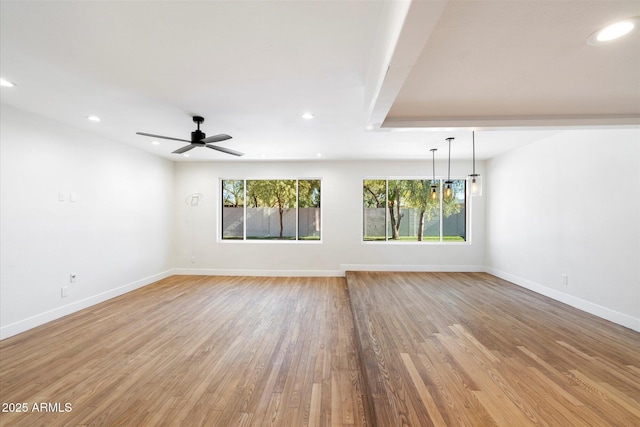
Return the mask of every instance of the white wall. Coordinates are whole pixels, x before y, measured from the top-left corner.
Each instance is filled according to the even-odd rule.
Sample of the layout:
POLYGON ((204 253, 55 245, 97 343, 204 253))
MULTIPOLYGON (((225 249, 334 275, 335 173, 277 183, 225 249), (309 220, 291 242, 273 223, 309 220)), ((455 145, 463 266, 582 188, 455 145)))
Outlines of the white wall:
MULTIPOLYGON (((183 162, 176 165, 176 265, 178 272, 195 274, 326 275, 340 275, 345 268, 354 269, 481 271, 484 257, 484 207, 482 198, 474 199, 476 205, 471 208, 473 222, 471 240, 473 244, 423 244, 362 242, 362 182, 363 178, 393 176, 423 176, 431 174, 431 162, 427 159, 423 161, 409 162, 321 161, 313 162, 183 162), (322 243, 308 242, 218 242, 219 224, 219 178, 322 178, 322 243), (197 208, 188 207, 184 200, 192 192, 204 193, 204 197, 197 208)), ((466 177, 472 167, 468 161, 460 163, 452 162, 452 176, 466 177)), ((446 163, 437 163, 436 172, 446 172, 446 163)))
POLYGON ((487 216, 486 263, 488 272, 615 322, 640 331, 640 130, 604 130, 566 131, 490 160, 487 164, 486 191, 487 216), (562 274, 568 275, 568 285, 562 283, 562 274))
POLYGON ((173 170, 172 162, 149 155, 143 152, 40 117, 2 106, 0 131, 1 186, 0 237, 0 338, 4 338, 167 276, 173 264, 172 254, 173 170), (77 272, 77 283, 70 284, 69 275, 77 272), (68 297, 61 298, 61 289, 68 285, 68 297), (70 202, 71 193, 75 193, 78 201, 70 202), (57 200, 60 192, 65 201, 57 200))
MULTIPOLYGON (((413 177, 430 175, 430 160, 406 162, 320 161, 304 162, 186 162, 174 163, 58 123, 4 106, 0 118, 0 197, 0 338, 4 338, 173 274, 341 275, 344 269, 486 271, 635 330, 640 330, 640 130, 565 131, 478 165, 486 184, 483 197, 470 199, 471 243, 460 244, 362 243, 361 180, 376 177, 413 177), (219 178, 322 178, 323 242, 219 242, 219 178), (193 191, 205 194, 197 208, 188 207, 184 200, 193 191), (77 273, 77 283, 69 284, 69 273, 77 273), (66 285, 69 296, 62 299, 60 292, 66 285), (562 274, 568 275, 569 285, 562 285, 562 274), (78 200, 68 200, 73 192, 78 200)), ((452 176, 463 177, 469 173, 470 162, 452 162, 452 176)), ((436 164, 438 175, 445 171, 446 163, 436 164)))

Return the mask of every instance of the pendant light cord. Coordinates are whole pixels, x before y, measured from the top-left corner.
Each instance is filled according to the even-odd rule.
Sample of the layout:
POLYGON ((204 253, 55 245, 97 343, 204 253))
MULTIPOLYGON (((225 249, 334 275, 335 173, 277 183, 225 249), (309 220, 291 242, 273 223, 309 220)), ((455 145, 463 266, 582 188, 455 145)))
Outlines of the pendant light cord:
POLYGON ((433 176, 432 177, 432 181, 435 182, 435 150, 433 150, 432 153, 432 172, 433 176))
POLYGON ((437 151, 437 149, 430 149, 430 150, 432 153, 432 172, 433 176, 432 181, 432 186, 434 181, 435 183, 435 151, 437 151))
POLYGON ((449 145, 448 150, 449 148, 448 163, 448 177, 447 181, 451 181, 450 176, 450 170, 451 152, 451 140, 455 139, 453 138, 447 138, 449 145))
POLYGON ((475 133, 473 130, 472 134, 472 138, 473 156, 473 176, 476 176, 475 163, 475 133))

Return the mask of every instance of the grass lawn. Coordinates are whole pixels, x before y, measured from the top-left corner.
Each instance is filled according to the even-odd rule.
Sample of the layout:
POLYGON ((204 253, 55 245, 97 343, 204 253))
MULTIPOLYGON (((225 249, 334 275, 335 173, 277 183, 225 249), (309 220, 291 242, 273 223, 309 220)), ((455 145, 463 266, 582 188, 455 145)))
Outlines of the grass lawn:
MULTIPOLYGON (((397 239, 393 239, 389 238, 390 242, 397 241, 416 242, 418 241, 416 236, 401 236, 397 239)), ((465 242, 465 238, 458 236, 443 236, 443 242, 465 242)), ((385 236, 365 236, 364 241, 385 241, 385 236)), ((424 236, 422 241, 427 242, 439 242, 440 240, 438 236, 424 236)))

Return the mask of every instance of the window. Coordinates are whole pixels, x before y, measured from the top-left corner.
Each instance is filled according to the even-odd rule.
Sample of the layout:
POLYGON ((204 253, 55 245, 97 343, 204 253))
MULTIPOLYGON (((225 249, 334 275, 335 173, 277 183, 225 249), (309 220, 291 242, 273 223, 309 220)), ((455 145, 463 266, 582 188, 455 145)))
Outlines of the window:
POLYGON ((407 179, 402 180, 382 179, 363 180, 363 241, 466 242, 466 179, 452 180, 450 184, 451 192, 446 192, 447 184, 441 180, 407 179))
POLYGON ((321 185, 320 180, 298 180, 298 238, 301 240, 320 240, 320 189, 321 185))
POLYGON ((223 240, 321 240, 321 183, 320 179, 294 180, 242 180, 226 179, 221 181, 222 191, 222 230, 221 235, 223 240))
POLYGON ((244 233, 244 201, 245 197, 244 190, 244 180, 222 180, 222 239, 243 239, 244 233))

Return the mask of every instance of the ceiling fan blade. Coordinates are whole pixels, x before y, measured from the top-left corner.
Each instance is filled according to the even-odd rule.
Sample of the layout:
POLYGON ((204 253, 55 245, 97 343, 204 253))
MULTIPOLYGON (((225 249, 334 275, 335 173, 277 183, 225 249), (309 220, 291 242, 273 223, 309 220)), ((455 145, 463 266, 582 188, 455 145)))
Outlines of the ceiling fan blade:
POLYGON ((240 152, 229 149, 224 147, 220 147, 212 145, 207 144, 206 147, 219 151, 229 154, 237 156, 242 156, 245 154, 240 152))
POLYGON ((198 146, 197 144, 191 144, 186 146, 185 146, 174 151, 171 153, 180 154, 184 153, 198 146))
POLYGON ((227 140, 232 138, 231 136, 224 134, 219 134, 213 136, 207 137, 199 141, 199 142, 204 143, 213 143, 222 141, 227 140))
POLYGON ((150 137, 159 138, 163 139, 179 141, 186 142, 190 143, 191 141, 189 140, 181 139, 170 137, 152 134, 144 133, 140 132, 136 132, 136 134, 150 137))

